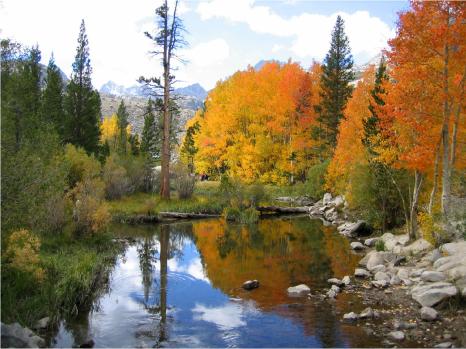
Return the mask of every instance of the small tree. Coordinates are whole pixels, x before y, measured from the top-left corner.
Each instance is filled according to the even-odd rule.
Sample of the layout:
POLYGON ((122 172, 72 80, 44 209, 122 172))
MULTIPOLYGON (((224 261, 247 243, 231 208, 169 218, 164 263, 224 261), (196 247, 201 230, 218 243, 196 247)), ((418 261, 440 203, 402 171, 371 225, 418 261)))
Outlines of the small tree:
POLYGON ((121 100, 117 113, 118 136, 118 146, 117 148, 119 153, 126 155, 127 151, 127 134, 128 130, 127 129, 129 124, 128 119, 129 114, 128 113, 125 105, 123 100, 121 100))

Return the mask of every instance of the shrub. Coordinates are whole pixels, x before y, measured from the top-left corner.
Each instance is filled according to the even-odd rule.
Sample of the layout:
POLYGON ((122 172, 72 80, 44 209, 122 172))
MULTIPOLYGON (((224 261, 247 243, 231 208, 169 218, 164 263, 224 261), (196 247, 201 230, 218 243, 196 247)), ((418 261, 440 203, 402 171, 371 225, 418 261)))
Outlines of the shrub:
POLYGON ((101 165, 99 161, 92 156, 87 155, 87 154, 82 148, 78 148, 68 143, 65 147, 64 159, 67 166, 67 181, 70 188, 73 188, 77 183, 82 181, 86 178, 95 178, 100 176, 101 169, 101 165))
POLYGON ((418 220, 420 228, 422 232, 422 237, 434 246, 435 246, 437 242, 434 233, 435 235, 435 225, 433 217, 429 214, 425 212, 419 212, 418 216, 418 220))
POLYGON ((191 198, 194 192, 195 184, 195 177, 191 175, 185 165, 181 163, 178 163, 173 166, 173 170, 175 177, 175 187, 177 191, 179 199, 186 199, 191 198))
POLYGON ((376 242, 375 247, 376 251, 385 251, 385 245, 383 240, 379 240, 377 241, 376 242))
POLYGON ((248 196, 251 206, 255 207, 262 201, 266 200, 267 198, 267 194, 266 194, 264 186, 261 184, 252 184, 248 189, 248 196))
POLYGON ((6 255, 10 262, 11 267, 19 271, 28 273, 33 275, 38 281, 42 281, 44 277, 44 270, 40 267, 39 252, 41 243, 39 237, 38 237, 27 230, 24 229, 13 232, 8 239, 8 246, 6 251, 6 255))
POLYGON ((306 192, 307 195, 316 200, 320 199, 324 195, 325 191, 324 187, 325 181, 325 176, 329 163, 329 159, 323 162, 315 165, 310 168, 307 174, 307 178, 305 186, 306 192))
POLYGON ((98 179, 87 179, 82 182, 78 182, 77 186, 68 194, 73 203, 73 219, 75 226, 75 232, 78 233, 90 234, 102 231, 110 221, 110 215, 107 207, 103 201, 104 193, 104 183, 98 179))
POLYGON ((245 209, 239 209, 235 207, 226 207, 223 212, 223 216, 226 220, 235 222, 243 224, 247 224, 256 223, 259 219, 259 212, 252 207, 245 209))
POLYGON ((113 156, 108 157, 103 169, 103 178, 105 185, 105 197, 110 200, 118 199, 125 195, 130 193, 130 182, 127 176, 127 172, 125 168, 117 163, 116 157, 112 155, 113 156))
POLYGON ((226 207, 223 211, 222 216, 228 221, 239 221, 240 219, 240 211, 238 208, 232 207, 226 207))

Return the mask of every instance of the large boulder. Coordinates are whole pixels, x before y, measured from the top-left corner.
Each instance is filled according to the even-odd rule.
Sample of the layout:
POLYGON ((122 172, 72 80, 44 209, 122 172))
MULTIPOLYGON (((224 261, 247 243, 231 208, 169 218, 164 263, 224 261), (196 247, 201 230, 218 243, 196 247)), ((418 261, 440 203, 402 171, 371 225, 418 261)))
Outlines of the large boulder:
POLYGON ((404 245, 409 241, 409 236, 406 234, 398 235, 394 235, 391 233, 386 233, 381 236, 381 240, 384 242, 384 246, 386 251, 392 251, 399 252, 404 245))
POLYGON ((345 200, 341 195, 339 195, 333 199, 333 205, 338 208, 344 206, 345 200))
POLYGON ((374 275, 374 280, 377 281, 385 280, 387 282, 391 281, 390 280, 390 276, 384 272, 380 271, 374 275))
POLYGON ((45 341, 40 337, 35 334, 29 328, 23 327, 18 323, 14 323, 9 325, 1 323, 1 346, 5 347, 30 348, 45 347, 45 341))
POLYGON ((431 307, 435 305, 448 298, 452 297, 456 295, 458 291, 456 287, 450 283, 444 282, 437 282, 424 285, 419 285, 412 288, 411 294, 413 299, 423 306, 431 307))
POLYGON ((324 206, 329 204, 331 202, 332 198, 332 197, 331 193, 325 193, 323 197, 323 198, 322 202, 324 206))
POLYGON ((436 271, 423 271, 420 276, 422 281, 427 282, 436 282, 443 281, 446 279, 446 275, 444 273, 436 271))
POLYGON ((423 239, 419 239, 401 249, 402 253, 406 255, 417 254, 426 252, 432 249, 433 247, 427 240, 423 239))
POLYGON ((289 296, 301 296, 309 294, 310 290, 310 289, 307 285, 303 284, 301 284, 293 287, 289 287, 287 290, 289 296))
POLYGON ((432 321, 437 319, 438 315, 437 311, 434 309, 430 307, 422 307, 420 311, 421 319, 427 321, 432 321))
POLYGON ((376 243, 382 239, 379 237, 375 237, 373 238, 369 238, 364 241, 364 244, 369 247, 371 247, 375 246, 376 243))
POLYGON ((466 256, 466 241, 460 241, 458 242, 446 243, 439 248, 440 252, 448 256, 457 255, 459 255, 466 256))

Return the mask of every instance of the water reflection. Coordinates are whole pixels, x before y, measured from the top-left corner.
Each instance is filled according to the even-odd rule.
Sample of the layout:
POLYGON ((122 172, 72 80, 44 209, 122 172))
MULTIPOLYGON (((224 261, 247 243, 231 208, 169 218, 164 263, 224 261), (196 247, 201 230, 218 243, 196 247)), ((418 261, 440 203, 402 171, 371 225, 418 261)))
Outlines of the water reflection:
POLYGON ((91 337, 97 347, 258 347, 373 346, 379 344, 366 337, 359 328, 341 325, 335 310, 347 308, 348 296, 339 297, 336 304, 302 298, 288 298, 285 288, 300 283, 306 283, 313 289, 323 287, 330 276, 341 277, 352 272, 357 262, 357 257, 349 253, 348 242, 318 221, 304 217, 292 219, 269 219, 252 226, 227 224, 221 219, 153 226, 132 226, 118 225, 113 228, 123 237, 133 236, 137 242, 128 246, 123 256, 118 259, 110 279, 110 290, 98 300, 99 307, 82 312, 77 319, 65 321, 56 337, 55 346, 76 346, 91 337), (248 279, 260 279, 261 287, 251 292, 244 291, 240 285, 248 279))

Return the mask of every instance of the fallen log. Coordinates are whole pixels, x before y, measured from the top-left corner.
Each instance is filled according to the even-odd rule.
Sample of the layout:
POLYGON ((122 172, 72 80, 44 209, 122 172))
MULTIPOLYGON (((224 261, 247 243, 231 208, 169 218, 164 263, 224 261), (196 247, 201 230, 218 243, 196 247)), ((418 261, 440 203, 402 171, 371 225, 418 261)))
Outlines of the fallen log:
POLYGON ((258 206, 256 209, 257 211, 266 213, 269 212, 280 214, 293 213, 308 213, 309 211, 309 207, 305 206, 297 207, 291 207, 271 206, 258 206))
POLYGON ((183 219, 192 219, 209 218, 220 217, 220 215, 218 214, 213 214, 195 213, 191 213, 171 212, 159 212, 158 214, 159 218, 183 219))

